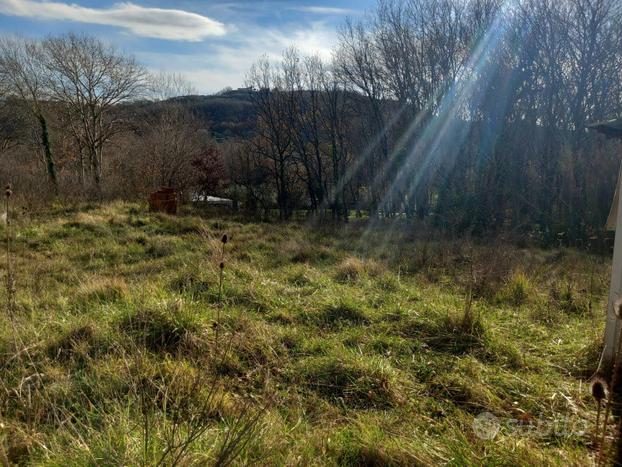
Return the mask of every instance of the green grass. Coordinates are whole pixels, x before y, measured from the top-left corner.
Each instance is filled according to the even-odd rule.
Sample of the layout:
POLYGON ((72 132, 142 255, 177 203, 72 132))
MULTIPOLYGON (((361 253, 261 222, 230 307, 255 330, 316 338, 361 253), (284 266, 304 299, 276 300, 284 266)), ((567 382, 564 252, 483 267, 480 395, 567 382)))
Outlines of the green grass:
MULTIPOLYGON (((133 465, 156 462, 178 414, 203 414, 208 429, 179 458, 184 465, 214 462, 241 412, 260 413, 258 424, 233 461, 237 464, 290 465, 529 465, 585 465, 594 455, 592 434, 596 411, 585 384, 596 365, 604 318, 609 261, 572 250, 518 249, 508 245, 486 246, 419 238, 413 228, 398 220, 367 231, 363 222, 339 228, 245 222, 231 218, 216 219, 189 212, 177 217, 149 214, 140 205, 117 203, 78 209, 61 209, 15 222, 15 255, 16 309, 11 320, 5 311, 0 322, 0 362, 2 373, 0 442, 12 463, 54 465, 133 465), (491 412, 505 423, 495 440, 478 439, 472 428, 473 418, 483 412, 491 412), (218 298, 218 276, 222 233, 229 234, 222 302, 218 298), (152 429, 145 444, 142 395, 148 398, 152 429), (557 420, 578 428, 569 434, 549 429, 557 420), (470 315, 465 319, 469 293, 473 296, 470 315), (212 382, 217 389, 218 399, 206 389, 212 382), (528 422, 541 427, 536 433, 523 425, 528 422)), ((0 303, 7 302, 5 289, 0 291, 0 303)))

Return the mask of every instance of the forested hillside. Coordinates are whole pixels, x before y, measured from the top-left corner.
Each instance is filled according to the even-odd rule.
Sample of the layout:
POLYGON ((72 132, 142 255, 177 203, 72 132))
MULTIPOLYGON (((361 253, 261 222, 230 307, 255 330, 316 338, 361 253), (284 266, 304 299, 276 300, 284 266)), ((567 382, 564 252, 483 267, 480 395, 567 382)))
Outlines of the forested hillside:
POLYGON ((252 105, 250 91, 245 89, 226 91, 219 94, 210 96, 184 96, 171 99, 171 101, 182 106, 198 118, 211 130, 213 137, 219 141, 230 139, 248 139, 254 134, 256 127, 255 116, 255 110, 252 105))

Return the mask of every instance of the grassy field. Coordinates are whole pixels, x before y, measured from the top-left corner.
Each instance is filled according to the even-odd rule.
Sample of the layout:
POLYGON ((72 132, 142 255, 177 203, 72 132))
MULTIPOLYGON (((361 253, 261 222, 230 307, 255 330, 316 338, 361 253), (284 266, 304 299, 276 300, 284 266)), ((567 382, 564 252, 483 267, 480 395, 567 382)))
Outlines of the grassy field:
POLYGON ((33 217, 22 216, 13 224, 15 306, 9 311, 5 287, 1 290, 0 364, 3 370, 0 397, 0 439, 9 462, 44 465, 153 465, 223 463, 273 465, 584 465, 594 457, 593 436, 596 408, 586 385, 597 361, 602 332, 609 260, 572 250, 542 250, 446 241, 397 221, 370 228, 355 222, 339 230, 295 224, 252 223, 186 213, 178 217, 149 214, 143 206, 120 203, 54 211, 33 217), (474 418, 486 411, 494 415, 502 427, 492 440, 473 429, 474 418), (226 235, 222 298, 219 293, 222 234, 226 235))

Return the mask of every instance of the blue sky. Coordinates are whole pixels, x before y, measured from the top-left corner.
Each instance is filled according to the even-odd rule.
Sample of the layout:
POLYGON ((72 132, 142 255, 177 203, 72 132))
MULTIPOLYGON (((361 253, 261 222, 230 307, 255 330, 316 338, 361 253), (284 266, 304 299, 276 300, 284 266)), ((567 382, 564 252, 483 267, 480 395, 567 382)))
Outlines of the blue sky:
POLYGON ((347 17, 356 17, 373 7, 375 0, 186 0, 173 1, 153 0, 110 1, 96 0, 0 0, 0 32, 35 37, 71 31, 91 33, 134 55, 151 70, 161 70, 184 74, 200 92, 207 93, 219 90, 226 86, 238 87, 244 85, 244 75, 252 63, 264 53, 276 59, 288 45, 296 45, 303 53, 316 53, 327 58, 336 40, 336 28, 347 17))

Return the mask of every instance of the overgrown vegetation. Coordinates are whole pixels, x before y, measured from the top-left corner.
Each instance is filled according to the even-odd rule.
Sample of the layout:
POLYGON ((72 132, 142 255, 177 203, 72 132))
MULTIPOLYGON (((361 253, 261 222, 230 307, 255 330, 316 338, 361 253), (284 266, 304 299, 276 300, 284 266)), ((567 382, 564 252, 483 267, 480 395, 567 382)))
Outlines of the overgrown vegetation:
POLYGON ((602 329, 608 265, 602 258, 566 249, 549 251, 436 239, 393 221, 377 225, 361 221, 342 227, 255 223, 205 217, 189 211, 178 217, 150 214, 140 205, 120 203, 59 209, 30 218, 22 216, 13 223, 13 272, 15 292, 12 320, 5 312, 0 322, 0 363, 3 375, 0 396, 0 441, 10 463, 55 465, 223 464, 332 465, 529 464, 585 465, 594 455, 592 433, 581 431, 594 425, 597 413, 586 383, 596 364, 602 329), (494 414, 504 424, 494 441, 478 438, 473 431, 473 418, 484 411, 494 414), (219 282, 223 232, 229 235, 221 296, 219 282), (559 421, 568 431, 553 429, 559 421))
POLYGON ((622 116, 622 11, 617 0, 378 0, 366 15, 356 15, 339 27, 329 60, 289 47, 277 61, 271 52, 249 67, 244 88, 224 90, 216 96, 200 96, 178 75, 151 75, 135 58, 97 38, 86 35, 65 34, 37 40, 0 36, 0 179, 12 182, 33 206, 52 198, 93 200, 112 199, 139 200, 163 186, 173 187, 188 200, 216 196, 256 218, 291 219, 303 212, 311 217, 327 214, 345 221, 353 213, 374 218, 405 218, 425 220, 458 235, 504 233, 537 240, 544 246, 600 246, 606 236, 602 229, 610 207, 619 165, 619 144, 586 129, 589 124, 622 116))

